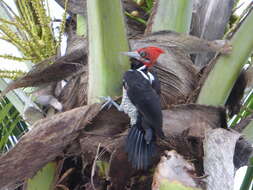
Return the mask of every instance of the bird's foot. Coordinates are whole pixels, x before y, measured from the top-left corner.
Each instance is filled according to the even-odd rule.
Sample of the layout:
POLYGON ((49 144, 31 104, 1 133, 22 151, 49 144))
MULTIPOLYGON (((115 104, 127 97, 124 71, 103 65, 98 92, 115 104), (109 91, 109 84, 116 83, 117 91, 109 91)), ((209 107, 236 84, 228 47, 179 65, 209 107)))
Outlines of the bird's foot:
POLYGON ((105 97, 100 97, 101 100, 105 101, 100 110, 104 109, 105 108, 110 109, 112 105, 117 108, 118 111, 122 111, 122 109, 119 104, 118 104, 109 96, 105 97))

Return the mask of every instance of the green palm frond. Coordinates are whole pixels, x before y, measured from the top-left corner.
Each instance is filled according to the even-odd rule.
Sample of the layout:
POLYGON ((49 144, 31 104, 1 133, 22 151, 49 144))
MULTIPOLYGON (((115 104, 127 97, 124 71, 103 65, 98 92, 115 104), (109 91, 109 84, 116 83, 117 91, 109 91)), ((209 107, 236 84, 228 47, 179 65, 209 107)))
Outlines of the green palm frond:
POLYGON ((7 70, 1 70, 0 68, 0 78, 6 78, 14 80, 24 75, 26 73, 20 70, 15 70, 11 71, 7 70))
POLYGON ((32 61, 32 58, 26 57, 19 57, 7 54, 3 54, 5 55, 0 55, 0 58, 9 59, 10 60, 22 62, 27 61, 32 61))
MULTIPOLYGON (((49 6, 46 6, 46 0, 13 0, 17 7, 18 12, 17 14, 2 0, 0 0, 2 11, 3 9, 3 14, 0 19, 0 39, 8 42, 15 46, 21 53, 22 57, 5 54, 0 56, 2 58, 10 60, 35 64, 47 58, 57 54, 57 50, 60 45, 65 25, 66 15, 66 7, 63 16, 63 21, 60 27, 60 32, 59 37, 56 37, 53 31, 51 19, 49 13, 49 6)), ((23 122, 19 113, 23 113, 23 109, 17 111, 14 106, 19 107, 19 105, 15 105, 15 103, 25 102, 16 99, 23 99, 15 95, 14 102, 10 102, 7 98, 1 100, 0 105, 0 151, 6 150, 15 143, 15 140, 28 129, 24 121, 23 122)), ((4 78, 15 79, 25 74, 23 71, 18 71, 0 70, 0 78, 4 78)), ((65 7, 67 6, 67 0, 66 0, 65 7)), ((20 106, 24 108, 24 105, 20 106)), ((5 89, 1 87, 2 90, 5 89)))
MULTIPOLYGON (((21 59, 26 60, 30 60, 34 63, 39 62, 57 53, 57 41, 53 33, 51 20, 48 13, 50 11, 46 9, 45 0, 14 0, 17 6, 18 12, 18 16, 14 13, 8 8, 9 12, 13 15, 13 19, 11 20, 3 18, 0 19, 0 27, 1 39, 2 39, 11 43, 21 52, 23 56, 21 59)), ((5 57, 8 59, 13 59, 13 57, 5 57)), ((2 0, 1 2, 6 5, 2 0)))
POLYGON ((67 14, 67 10, 68 0, 65 0, 64 11, 62 18, 62 23, 61 21, 60 29, 59 38, 57 43, 56 48, 60 47, 62 39, 62 36, 64 32, 66 23, 67 14))
MULTIPOLYGON (((8 54, 0 55, 0 58, 22 62, 30 62, 34 64, 38 63, 51 56, 56 55, 61 43, 62 36, 64 32, 67 13, 66 10, 68 0, 65 1, 65 9, 64 13, 62 17, 62 22, 60 28, 60 32, 57 38, 53 32, 51 19, 49 13, 49 6, 46 6, 46 0, 14 0, 17 6, 18 14, 14 13, 14 11, 2 0, 0 0, 1 4, 5 7, 5 11, 7 11, 9 15, 12 15, 12 17, 4 17, 0 18, 0 39, 8 42, 15 46, 19 50, 22 55, 22 57, 13 56, 8 54)), ((18 77, 25 72, 15 71, 0 71, 0 77, 14 79, 18 77)))
POLYGON ((5 99, 4 98, 0 103, 0 152, 3 152, 8 150, 16 143, 19 138, 27 129, 27 125, 22 120, 19 113, 16 109, 9 101, 6 97, 5 99))

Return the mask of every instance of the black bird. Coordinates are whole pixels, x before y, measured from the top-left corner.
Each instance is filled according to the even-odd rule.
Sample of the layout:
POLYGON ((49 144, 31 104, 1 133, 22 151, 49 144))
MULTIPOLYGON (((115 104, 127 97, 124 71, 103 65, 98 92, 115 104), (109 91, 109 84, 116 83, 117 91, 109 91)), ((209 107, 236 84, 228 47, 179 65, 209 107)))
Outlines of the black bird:
POLYGON ((156 75, 148 70, 155 64, 158 58, 164 51, 157 47, 150 46, 148 47, 142 48, 132 52, 126 52, 122 53, 132 58, 130 59, 132 68, 124 73, 123 80, 123 97, 120 107, 110 99, 107 101, 109 102, 117 107, 119 111, 123 111, 128 114, 131 119, 131 127, 126 142, 126 150, 129 160, 132 164, 133 168, 146 170, 152 163, 152 159, 156 152, 156 141, 157 137, 161 138, 165 137, 162 130, 162 114, 160 100, 160 83, 156 75))

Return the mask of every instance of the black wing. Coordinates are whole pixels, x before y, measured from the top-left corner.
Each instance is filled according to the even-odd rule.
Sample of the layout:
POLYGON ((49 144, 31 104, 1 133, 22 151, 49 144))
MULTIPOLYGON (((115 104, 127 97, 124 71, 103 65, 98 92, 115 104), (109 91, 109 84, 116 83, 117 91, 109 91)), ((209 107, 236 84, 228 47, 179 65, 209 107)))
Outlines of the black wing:
POLYGON ((127 71, 124 75, 124 85, 127 91, 127 94, 132 103, 134 104, 143 117, 143 121, 145 121, 146 127, 150 127, 153 128, 158 135, 162 133, 162 114, 161 109, 160 98, 156 91, 153 89, 149 81, 142 76, 138 71, 127 71))

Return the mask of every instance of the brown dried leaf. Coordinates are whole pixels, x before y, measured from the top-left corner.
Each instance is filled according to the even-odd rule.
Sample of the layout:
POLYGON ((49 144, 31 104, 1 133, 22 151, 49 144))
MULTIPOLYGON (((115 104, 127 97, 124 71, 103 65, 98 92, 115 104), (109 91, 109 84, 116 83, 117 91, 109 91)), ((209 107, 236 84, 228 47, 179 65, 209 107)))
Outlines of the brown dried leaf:
POLYGON ((172 31, 161 31, 159 32, 155 32, 142 38, 138 39, 135 40, 135 43, 139 42, 137 43, 143 44, 143 46, 148 46, 148 44, 151 44, 162 47, 166 49, 174 49, 179 50, 187 54, 194 54, 204 52, 212 52, 229 53, 231 50, 231 44, 226 40, 220 40, 210 41, 206 40, 190 35, 179 33, 172 31))
POLYGON ((125 135, 122 134, 126 129, 129 123, 129 119, 126 114, 120 112, 114 108, 112 108, 108 110, 102 110, 98 116, 93 120, 92 124, 88 127, 87 127, 85 132, 83 132, 84 137, 80 139, 81 149, 82 147, 82 152, 88 152, 91 156, 92 160, 95 157, 97 148, 99 144, 100 143, 101 143, 101 147, 105 148, 109 151, 111 152, 113 151, 115 147, 117 147, 120 140, 118 142, 118 139, 120 139, 122 135, 125 136, 126 134, 125 135))
POLYGON ((77 108, 63 113, 57 114, 52 117, 47 118, 40 120, 33 125, 33 129, 26 134, 21 138, 19 142, 12 150, 5 154, 0 157, 0 174, 1 178, 0 182, 0 186, 3 187, 10 185, 29 177, 32 177, 35 173, 39 169, 49 162, 54 160, 57 157, 61 156, 68 145, 72 145, 74 141, 79 135, 81 130, 87 126, 95 116, 99 113, 101 105, 97 104, 93 104, 93 105, 77 108))
POLYGON ((57 182, 59 184, 61 184, 63 181, 64 180, 70 175, 71 175, 71 173, 76 169, 74 168, 69 168, 61 177, 57 182))
POLYGON ((8 92, 17 88, 25 87, 38 86, 45 84, 51 83, 52 82, 56 82, 64 79, 75 74, 79 71, 80 73, 82 70, 82 65, 78 63, 71 63, 59 61, 56 60, 55 64, 50 65, 45 68, 40 66, 27 73, 25 76, 18 79, 10 83, 6 89, 1 93, 1 97, 5 96, 8 92))
POLYGON ((82 106, 86 104, 87 104, 87 91, 88 81, 87 64, 83 66, 84 73, 80 76, 74 77, 70 80, 68 81, 67 85, 65 85, 60 94, 58 98, 59 100, 63 105, 64 111, 69 110, 76 107, 82 106))
POLYGON ((129 181, 125 179, 130 179, 130 177, 137 171, 131 167, 131 163, 129 161, 128 163, 128 158, 127 154, 124 150, 125 146, 124 148, 125 139, 123 138, 122 137, 119 143, 118 141, 118 145, 113 154, 111 164, 109 170, 109 174, 111 181, 111 189, 123 190, 125 186, 128 182, 129 181), (120 165, 120 169, 119 167, 120 165))
POLYGON ((69 190, 69 188, 64 185, 59 184, 55 186, 57 187, 55 188, 65 190, 69 190))
POLYGON ((221 107, 217 107, 209 106, 194 104, 186 104, 182 105, 171 106, 168 110, 163 110, 163 129, 165 132, 165 134, 169 134, 170 136, 174 136, 183 135, 186 130, 188 135, 194 137, 204 138, 205 130, 215 128, 219 128, 221 127, 226 128, 226 116, 225 109, 221 107))
POLYGON ((197 69, 192 65, 191 61, 188 57, 183 54, 182 53, 180 57, 180 51, 173 50, 159 57, 158 64, 154 68, 158 76, 161 83, 162 102, 166 105, 185 103, 190 93, 196 88, 197 80, 197 69))

